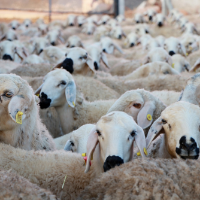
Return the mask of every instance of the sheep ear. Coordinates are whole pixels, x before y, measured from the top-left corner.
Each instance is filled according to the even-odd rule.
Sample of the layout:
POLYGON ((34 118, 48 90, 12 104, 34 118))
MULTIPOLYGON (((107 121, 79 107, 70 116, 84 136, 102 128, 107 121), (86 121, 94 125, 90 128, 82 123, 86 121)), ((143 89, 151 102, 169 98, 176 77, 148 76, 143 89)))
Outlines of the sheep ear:
POLYGON ((59 34, 58 38, 62 43, 66 43, 65 42, 64 38, 60 35, 59 34))
POLYGON ((190 69, 190 72, 195 72, 200 66, 200 59, 199 59, 195 62, 194 66, 190 69))
POLYGON ((22 61, 24 58, 24 56, 22 52, 16 47, 14 49, 15 52, 20 58, 22 61))
POLYGON ((137 121, 138 125, 144 129, 145 129, 150 126, 153 120, 153 114, 154 112, 156 107, 155 106, 154 102, 151 101, 147 101, 144 105, 143 107, 138 114, 137 119, 137 121))
POLYGON ((189 72, 191 67, 189 62, 186 62, 184 66, 184 68, 187 69, 185 70, 189 72))
POLYGON ((85 48, 82 42, 80 42, 80 47, 85 48))
POLYGON ((65 145, 64 150, 67 151, 71 151, 71 146, 72 148, 71 141, 72 140, 68 140, 65 145))
POLYGON ((88 57, 86 63, 90 69, 94 72, 95 72, 95 71, 92 58, 88 55, 88 57))
POLYGON ((70 80, 65 90, 65 93, 66 99, 69 105, 73 108, 75 107, 76 99, 76 85, 74 81, 75 80, 71 80, 71 82, 70 80))
POLYGON ((186 55, 186 50, 184 45, 180 43, 179 44, 179 49, 181 52, 179 53, 182 53, 185 57, 186 55))
POLYGON ((122 55, 123 53, 123 52, 121 48, 120 49, 120 45, 119 47, 116 43, 113 43, 115 49, 117 49, 122 55))
POLYGON ((5 39, 6 39, 6 35, 3 35, 0 40, 1 41, 5 39))
POLYGON ((143 64, 146 64, 150 62, 150 57, 148 56, 147 55, 144 59, 143 64))
POLYGON ((122 31, 122 35, 126 38, 127 36, 124 31, 122 31))
POLYGON ((34 94, 37 96, 39 96, 41 90, 43 86, 43 83, 35 92, 34 94))
POLYGON ((162 131, 161 131, 163 127, 162 119, 160 116, 152 125, 148 132, 146 140, 146 144, 147 148, 149 147, 154 138, 158 136, 161 132, 164 132, 162 131))
POLYGON ((101 56, 101 58, 103 62, 107 68, 110 68, 108 62, 106 55, 106 53, 105 55, 102 51, 101 56))
POLYGON ((52 70, 56 69, 57 68, 61 68, 63 64, 63 60, 60 64, 59 62, 55 67, 54 66, 52 70))
POLYGON ((25 98, 21 95, 17 95, 19 96, 14 96, 11 100, 8 106, 8 112, 12 120, 16 122, 17 123, 22 124, 22 122, 25 118, 26 117, 25 112, 26 109, 28 109, 27 100, 25 100, 25 98), (24 114, 21 117, 21 121, 16 115, 19 113, 17 112, 21 112, 24 114))
POLYGON ((172 66, 172 60, 171 56, 167 56, 166 60, 169 65, 172 66))
POLYGON ((99 141, 98 140, 98 136, 96 131, 96 127, 95 127, 90 134, 87 142, 87 159, 85 173, 87 173, 89 171, 90 167, 90 163, 92 155, 99 141))
MULTIPOLYGON (((143 157, 145 157, 146 152, 147 154, 146 149, 146 143, 145 136, 144 132, 142 128, 138 126, 137 131, 135 138, 135 141, 139 149, 142 156, 143 157)), ((134 151, 133 154, 131 155, 134 155, 134 151)), ((134 148, 134 145, 133 146, 134 148)))
POLYGON ((69 47, 69 42, 68 42, 64 45, 67 47, 69 47))

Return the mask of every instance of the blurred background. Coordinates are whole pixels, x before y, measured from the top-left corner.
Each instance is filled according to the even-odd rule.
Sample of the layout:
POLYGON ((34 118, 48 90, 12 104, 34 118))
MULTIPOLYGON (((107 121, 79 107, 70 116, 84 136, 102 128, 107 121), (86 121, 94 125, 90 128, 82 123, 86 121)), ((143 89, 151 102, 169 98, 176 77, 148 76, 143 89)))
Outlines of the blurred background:
MULTIPOLYGON (((51 10, 51 16, 52 20, 59 19, 65 19, 68 14, 82 14, 86 15, 95 14, 107 14, 114 15, 114 8, 113 4, 114 0, 74 0, 72 1, 66 0, 15 0, 0 0, 0 10, 1 14, 0 17, 0 21, 5 21, 12 19, 22 20, 29 17, 33 21, 39 18, 43 18, 47 23, 49 20, 49 13, 51 10)), ((175 8, 184 14, 192 14, 199 13, 200 9, 200 0, 191 0, 193 1, 185 0, 171 0, 175 8)), ((125 0, 125 17, 132 17, 137 7, 144 1, 140 0, 125 0)), ((146 2, 150 5, 154 7, 158 10, 160 9, 159 5, 161 0, 149 0, 144 2, 146 2)))

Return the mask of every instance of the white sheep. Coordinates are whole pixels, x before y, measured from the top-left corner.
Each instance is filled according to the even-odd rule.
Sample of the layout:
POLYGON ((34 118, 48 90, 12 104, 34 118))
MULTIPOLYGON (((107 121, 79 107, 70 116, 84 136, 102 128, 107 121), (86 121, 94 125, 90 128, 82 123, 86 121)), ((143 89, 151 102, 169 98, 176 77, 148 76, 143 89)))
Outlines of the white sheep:
POLYGON ((0 39, 1 41, 5 39, 5 40, 14 41, 12 40, 17 40, 18 38, 16 31, 12 29, 8 29, 4 35, 2 35, 0 39))
POLYGON ((69 16, 68 14, 67 21, 67 25, 70 26, 74 26, 75 24, 75 22, 76 16, 72 14, 70 14, 69 16))
POLYGON ((144 21, 143 15, 140 13, 136 13, 134 16, 135 23, 143 23, 144 21))
POLYGON ((185 71, 189 71, 191 67, 189 63, 186 59, 186 58, 179 54, 176 54, 171 57, 172 61, 172 68, 173 68, 180 73, 185 71))
POLYGON ((32 23, 30 19, 25 19, 23 22, 23 23, 27 28, 30 27, 30 26, 32 23))
POLYGON ((47 131, 45 126, 41 123, 38 111, 37 102, 37 97, 35 97, 32 89, 25 80, 21 79, 19 76, 2 74, 0 75, 1 89, 1 101, 0 99, 2 105, 1 112, 4 117, 0 119, 1 121, 0 125, 2 132, 1 137, 1 141, 12 146, 28 150, 34 149, 35 150, 55 150, 55 145, 52 138, 47 131))
POLYGON ((54 46, 58 44, 60 40, 61 43, 64 43, 65 42, 61 35, 61 32, 58 30, 52 30, 48 32, 47 35, 47 39, 49 40, 50 44, 54 46))
POLYGON ((16 20, 14 20, 10 22, 9 25, 13 30, 15 30, 19 27, 20 23, 16 20))
POLYGON ((81 27, 85 22, 85 16, 81 15, 77 16, 77 22, 79 27, 81 27))
POLYGON ((26 65, 33 64, 38 64, 45 63, 45 62, 42 57, 41 57, 37 55, 34 54, 30 55, 23 60, 22 64, 26 65))
POLYGON ((33 38, 32 43, 33 49, 31 53, 34 54, 32 53, 36 53, 38 55, 45 49, 43 48, 50 46, 50 44, 47 38, 43 37, 36 37, 38 38, 33 38))
POLYGON ((64 45, 67 47, 71 48, 76 47, 80 47, 84 48, 84 47, 81 40, 77 35, 72 35, 74 36, 70 36, 68 39, 66 44, 64 45))

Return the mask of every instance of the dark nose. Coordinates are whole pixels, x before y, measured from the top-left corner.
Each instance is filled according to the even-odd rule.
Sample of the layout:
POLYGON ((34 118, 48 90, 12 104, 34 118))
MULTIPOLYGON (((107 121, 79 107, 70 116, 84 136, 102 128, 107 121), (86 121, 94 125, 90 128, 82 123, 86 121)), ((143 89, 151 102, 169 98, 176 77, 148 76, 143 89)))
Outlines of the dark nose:
POLYGON ((79 27, 83 26, 81 25, 83 24, 79 24, 79 27))
POLYGON ((51 42, 51 45, 54 46, 55 46, 55 42, 51 42))
POLYGON ((70 23, 70 26, 74 26, 74 24, 72 23, 70 23))
POLYGON ((105 161, 103 166, 104 170, 104 172, 105 172, 111 169, 111 168, 115 168, 113 167, 118 166, 124 163, 123 159, 122 159, 118 156, 109 156, 105 159, 107 160, 105 161))
POLYGON ((41 109, 45 109, 49 107, 50 107, 51 99, 49 99, 47 95, 46 95, 43 91, 40 96, 40 103, 39 104, 41 109))
POLYGON ((106 53, 106 49, 102 49, 104 50, 102 51, 106 53))
POLYGON ((136 23, 141 23, 138 21, 136 21, 136 23))
POLYGON ((73 67, 73 60, 70 58, 66 58, 63 62, 62 64, 63 68, 72 74, 74 70, 73 67))
POLYGON ((98 65, 96 61, 94 63, 95 70, 98 70, 98 65))
POLYGON ((103 22, 104 26, 106 23, 107 22, 103 22))
POLYGON ((14 30, 16 30, 16 28, 14 27, 11 28, 14 30))
POLYGON ((148 34, 150 32, 147 30, 145 30, 146 34, 148 34))
POLYGON ((162 22, 159 22, 158 25, 160 27, 164 26, 163 25, 162 22))
POLYGON ((43 51, 43 49, 40 49, 39 54, 40 55, 43 51))
POLYGON ((91 32, 88 32, 88 35, 91 35, 91 32))
POLYGON ((5 54, 3 57, 3 60, 8 60, 13 61, 12 57, 9 55, 5 54))
POLYGON ((176 53, 173 51, 169 51, 169 55, 172 56, 176 53))
POLYGON ((176 153, 182 157, 180 158, 187 159, 185 158, 190 159, 198 159, 199 155, 199 147, 198 149, 197 144, 193 137, 190 138, 190 142, 187 142, 186 140, 186 136, 182 136, 180 140, 179 139, 179 143, 180 145, 178 149, 176 146, 176 153))
POLYGON ((12 41, 12 39, 7 39, 8 41, 12 41))
POLYGON ((29 27, 29 25, 26 25, 26 27, 29 27))
POLYGON ((74 48, 76 46, 72 45, 71 48, 74 48))
POLYGON ((122 35, 120 35, 119 34, 118 39, 121 39, 122 37, 122 35))
POLYGON ((152 21, 153 17, 151 16, 149 16, 149 21, 152 21))
POLYGON ((131 42, 130 47, 132 47, 136 44, 132 43, 131 42))

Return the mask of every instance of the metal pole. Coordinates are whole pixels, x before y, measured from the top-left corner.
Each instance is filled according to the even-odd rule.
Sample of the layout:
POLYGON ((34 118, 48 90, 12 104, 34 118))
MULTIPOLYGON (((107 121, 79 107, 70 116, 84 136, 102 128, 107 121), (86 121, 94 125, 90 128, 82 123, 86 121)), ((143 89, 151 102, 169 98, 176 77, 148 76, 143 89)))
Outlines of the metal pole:
POLYGON ((119 14, 119 0, 114 0, 114 17, 117 17, 119 14))
POLYGON ((52 4, 52 0, 49 0, 49 24, 51 21, 51 12, 52 12, 51 8, 52 4))

